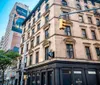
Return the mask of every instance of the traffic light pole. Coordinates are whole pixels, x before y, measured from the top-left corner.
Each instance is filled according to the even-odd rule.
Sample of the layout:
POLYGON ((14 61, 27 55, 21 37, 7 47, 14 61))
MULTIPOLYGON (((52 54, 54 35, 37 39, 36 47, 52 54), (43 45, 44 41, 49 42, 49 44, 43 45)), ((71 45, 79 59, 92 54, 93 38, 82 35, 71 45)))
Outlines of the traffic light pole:
POLYGON ((92 9, 80 10, 75 12, 63 13, 64 14, 60 16, 67 15, 78 13, 90 11, 96 10, 100 9, 100 8, 92 8, 92 9))

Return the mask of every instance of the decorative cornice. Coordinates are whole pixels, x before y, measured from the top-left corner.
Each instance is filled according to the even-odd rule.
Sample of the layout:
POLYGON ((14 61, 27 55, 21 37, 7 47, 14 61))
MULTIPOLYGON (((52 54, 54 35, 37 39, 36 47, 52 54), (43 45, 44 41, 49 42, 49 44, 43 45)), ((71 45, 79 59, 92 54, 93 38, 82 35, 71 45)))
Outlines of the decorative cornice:
POLYGON ((52 41, 48 41, 47 39, 45 40, 44 41, 42 45, 44 46, 42 47, 50 46, 51 42, 52 41))
POLYGON ((67 42, 75 44, 76 42, 76 40, 71 37, 68 37, 64 39, 64 42, 67 43, 67 42))

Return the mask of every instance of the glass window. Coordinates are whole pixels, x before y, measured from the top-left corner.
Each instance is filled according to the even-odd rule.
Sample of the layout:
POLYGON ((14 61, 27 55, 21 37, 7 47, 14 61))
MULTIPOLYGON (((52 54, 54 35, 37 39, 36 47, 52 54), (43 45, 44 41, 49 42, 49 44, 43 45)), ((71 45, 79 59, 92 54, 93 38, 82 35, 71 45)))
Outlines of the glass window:
POLYGON ((96 40, 96 35, 94 30, 91 31, 92 35, 92 39, 96 40))
POLYGON ((40 28, 40 22, 37 26, 37 30, 41 29, 40 28))
POLYGON ((35 74, 34 72, 32 75, 32 85, 36 85, 35 74))
POLYGON ((30 55, 29 65, 32 65, 32 56, 34 55, 30 55))
POLYGON ((40 42, 40 36, 37 36, 37 46, 40 42))
POLYGON ((45 39, 49 38, 49 29, 46 29, 45 32, 45 39))
POLYGON ((100 56, 100 48, 98 47, 94 48, 96 49, 97 56, 100 56))
POLYGON ((88 6, 85 6, 85 9, 89 9, 88 6))
POLYGON ((98 19, 96 19, 96 22, 97 26, 100 26, 100 20, 98 19))
POLYGON ((83 17, 84 16, 79 15, 79 22, 84 22, 83 17))
POLYGON ((84 3, 87 3, 87 0, 84 0, 84 3))
POLYGON ((45 3, 49 2, 47 1, 49 0, 45 0, 45 3))
POLYGON ((48 74, 47 79, 48 77, 48 85, 53 85, 53 71, 49 71, 48 74))
POLYGON ((25 57, 25 68, 27 65, 27 57, 25 57))
POLYGON ((40 11, 40 7, 38 7, 38 13, 40 11))
POLYGON ((80 2, 80 0, 75 0, 78 2, 80 2))
POLYGON ((40 62, 39 61, 39 52, 36 52, 36 63, 40 62))
POLYGON ((74 54, 73 45, 72 44, 68 44, 66 45, 67 49, 67 52, 68 58, 74 58, 74 54))
POLYGON ((34 29, 32 29, 32 34, 34 34, 34 29))
POLYGON ((45 18, 45 22, 46 24, 49 20, 49 16, 48 14, 45 18))
POLYGON ((35 22, 35 17, 33 20, 33 25, 35 22))
POLYGON ((27 38, 29 39, 30 35, 30 32, 28 32, 28 34, 27 38))
POLYGON ((65 31, 65 32, 67 36, 71 36, 71 30, 70 26, 66 26, 65 31))
POLYGON ((29 22, 28 29, 30 29, 31 25, 29 22))
POLYGON ((69 4, 65 1, 67 0, 62 0, 62 4, 63 6, 67 6, 69 4))
POLYGON ((36 85, 40 85, 40 73, 37 73, 36 76, 36 85))
POLYGON ((80 10, 81 10, 81 7, 78 3, 77 5, 77 9, 80 10))
POLYGON ((31 48, 34 47, 34 40, 31 40, 31 48))
POLYGON ((21 54, 23 54, 23 47, 21 47, 21 54))
POLYGON ((85 29, 82 29, 82 32, 83 38, 87 38, 86 31, 85 29))
POLYGON ((42 74, 42 79, 41 83, 43 84, 40 85, 46 85, 46 73, 44 71, 42 74))
POLYGON ((41 13, 38 14, 38 20, 40 17, 41 13))
POLYGON ((28 42, 26 46, 26 51, 28 51, 29 47, 29 46, 28 42))
POLYGON ((46 4, 45 10, 46 12, 49 8, 49 4, 46 4))
POLYGON ((45 50, 45 60, 48 60, 49 58, 48 54, 49 52, 49 47, 46 47, 45 50))
POLYGON ((88 59, 92 59, 91 58, 90 48, 87 46, 85 46, 86 54, 88 59))
POLYGON ((88 17, 88 20, 89 24, 92 24, 92 18, 90 17, 88 17))

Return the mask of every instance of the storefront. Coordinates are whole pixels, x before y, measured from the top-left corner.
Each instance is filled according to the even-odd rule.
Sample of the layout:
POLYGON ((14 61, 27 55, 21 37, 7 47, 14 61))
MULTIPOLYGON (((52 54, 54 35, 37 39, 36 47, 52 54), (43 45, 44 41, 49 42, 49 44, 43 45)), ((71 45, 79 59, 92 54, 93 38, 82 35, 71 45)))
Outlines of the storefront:
POLYGON ((27 68, 26 72, 28 73, 25 73, 27 76, 26 84, 29 85, 100 85, 100 64, 96 63, 95 64, 91 63, 87 63, 75 62, 54 61, 50 63, 48 63, 34 67, 30 68, 27 68))

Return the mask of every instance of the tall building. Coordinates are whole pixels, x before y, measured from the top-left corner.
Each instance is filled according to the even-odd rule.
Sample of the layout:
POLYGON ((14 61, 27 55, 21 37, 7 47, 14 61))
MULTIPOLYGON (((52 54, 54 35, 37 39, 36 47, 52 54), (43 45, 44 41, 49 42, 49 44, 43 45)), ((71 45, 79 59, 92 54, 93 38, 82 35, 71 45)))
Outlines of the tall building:
MULTIPOLYGON (((85 2, 85 0, 40 0, 33 10, 26 19, 23 24, 23 31, 22 35, 21 42, 20 52, 22 56, 19 60, 19 73, 20 71, 20 67, 22 63, 22 66, 24 61, 24 68, 25 66, 24 73, 24 85, 100 85, 100 15, 99 10, 95 11, 90 11, 81 13, 77 13, 64 18, 66 20, 67 24, 66 28, 62 29, 59 28, 60 21, 59 20, 59 16, 63 13, 74 12, 79 10, 83 10, 92 8, 96 8, 100 7, 100 3, 91 3, 91 1, 85 2)), ((19 82, 21 79, 21 77, 19 77, 19 82)))
POLYGON ((6 31, 4 39, 3 49, 6 51, 9 50, 13 50, 18 51, 20 46, 21 36, 22 31, 21 26, 22 23, 27 16, 29 11, 28 6, 25 5, 20 3, 16 2, 9 16, 9 19, 6 31))
MULTIPOLYGON (((29 7, 28 6, 21 3, 16 2, 13 8, 10 13, 9 18, 9 19, 5 35, 4 37, 3 50, 8 51, 8 50, 12 50, 16 52, 20 52, 19 51, 20 44, 21 42, 22 28, 21 27, 23 22, 28 15, 29 13, 29 7)), ((5 79, 5 83, 6 81, 8 85, 9 84, 15 85, 16 83, 16 78, 17 80, 16 75, 16 65, 10 67, 6 70, 5 77, 6 75, 5 79)), ((16 61, 15 62, 16 64, 16 61)))
POLYGON ((3 48, 4 36, 1 37, 0 46, 0 50, 4 49, 3 48))

